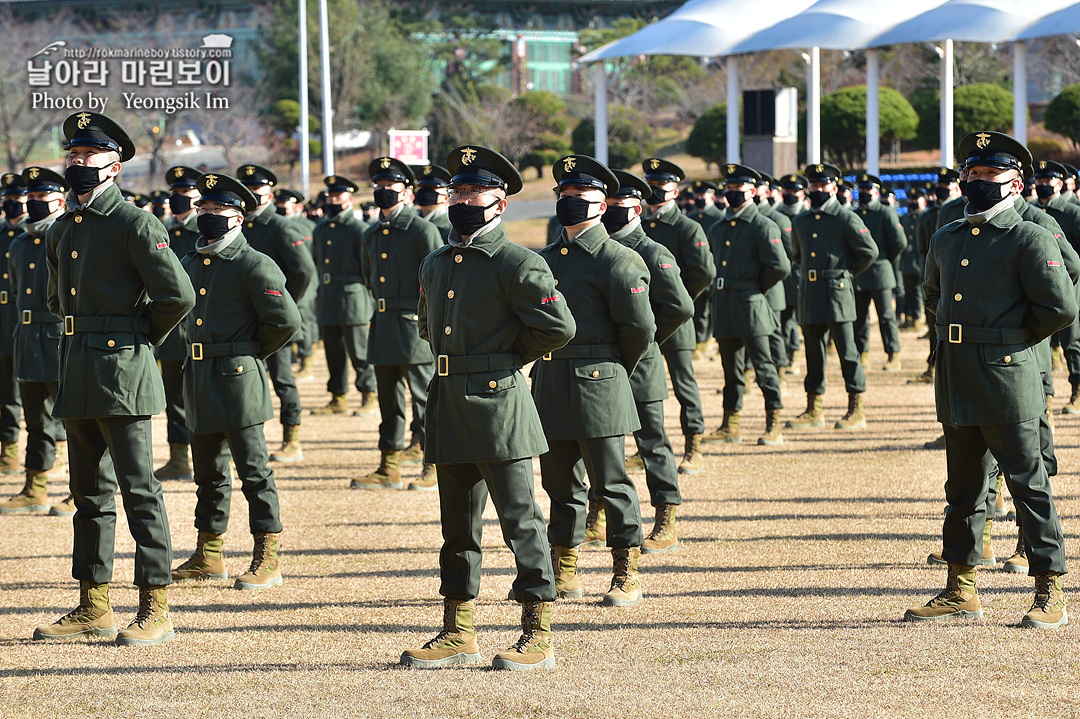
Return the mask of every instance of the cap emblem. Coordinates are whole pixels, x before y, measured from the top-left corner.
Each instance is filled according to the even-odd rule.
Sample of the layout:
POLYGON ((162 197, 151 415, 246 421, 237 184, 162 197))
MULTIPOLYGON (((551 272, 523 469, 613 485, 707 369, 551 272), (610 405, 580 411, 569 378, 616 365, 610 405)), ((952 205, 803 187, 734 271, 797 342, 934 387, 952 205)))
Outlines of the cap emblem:
POLYGON ((733 175, 735 172, 735 165, 733 164, 729 164, 727 165, 727 169, 726 171, 728 175, 733 175))
POLYGON ((183 168, 179 168, 179 167, 174 170, 174 178, 182 178, 184 174, 183 168))
POLYGON ((245 174, 246 176, 250 176, 254 175, 256 171, 254 166, 249 165, 244 168, 245 174))
POLYGON ((650 162, 650 168, 654 170, 658 169, 660 165, 660 160, 655 158, 653 158, 650 162))
POLYGON ((990 135, 986 133, 978 133, 977 136, 976 146, 980 149, 986 148, 990 143, 990 135))
POLYGON ((336 176, 331 176, 327 178, 327 183, 331 185, 337 184, 337 180, 336 176))
POLYGON ((1047 165, 1047 162, 1044 160, 1039 162, 1039 169, 1044 170, 1042 169, 1046 169, 1047 165))
POLYGON ((212 189, 217 183, 218 178, 214 174, 209 174, 204 178, 204 182, 207 189, 212 189))
POLYGON ((567 157, 564 162, 564 171, 569 172, 575 167, 576 163, 576 158, 572 157, 567 157))
POLYGON ((423 169, 423 175, 425 176, 429 176, 432 172, 432 167, 430 166, 425 166, 423 169))
POLYGON ((28 175, 30 179, 37 179, 40 174, 40 168, 34 167, 29 170, 28 175))
POLYGON ((390 158, 383 157, 380 162, 380 166, 382 169, 386 169, 390 167, 391 162, 390 158))
POLYGON ((815 169, 816 169, 816 172, 820 173, 824 172, 824 167, 822 164, 818 164, 815 169))
POLYGON ((461 163, 464 165, 468 165, 476 160, 476 150, 472 148, 463 148, 461 156, 461 163))
POLYGON ((80 129, 84 129, 90 124, 91 116, 88 112, 83 112, 75 116, 78 118, 77 127, 80 129))

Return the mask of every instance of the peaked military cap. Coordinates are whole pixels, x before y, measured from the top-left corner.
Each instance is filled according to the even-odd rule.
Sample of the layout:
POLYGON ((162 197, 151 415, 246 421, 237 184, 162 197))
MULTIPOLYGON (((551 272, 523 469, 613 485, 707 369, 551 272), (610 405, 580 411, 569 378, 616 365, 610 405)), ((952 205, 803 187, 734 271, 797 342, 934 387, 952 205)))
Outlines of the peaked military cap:
POLYGON ((1069 177, 1068 172, 1064 165, 1055 161, 1041 160, 1035 164, 1035 168, 1034 177, 1037 179, 1062 178, 1069 177))
POLYGON ((119 153, 121 163, 130 160, 135 154, 135 145, 123 128, 109 117, 98 113, 82 112, 69 116, 62 126, 66 141, 62 148, 66 150, 81 146, 113 151, 119 153))
POLYGON ((22 174, 22 178, 28 192, 65 192, 70 188, 65 178, 57 172, 38 166, 32 166, 25 169, 22 174))
POLYGON ((960 141, 959 154, 965 158, 965 167, 986 166, 1002 169, 1015 169, 1023 175, 1026 168, 1032 167, 1032 158, 1029 150, 1013 137, 1000 132, 984 131, 969 134, 960 141))
POLYGON ((126 189, 121 188, 120 191, 124 200, 133 203, 136 197, 136 193, 126 189))
POLYGON ((5 173, 0 179, 0 184, 2 184, 4 195, 21 195, 26 194, 27 190, 26 183, 21 175, 14 173, 5 173))
POLYGON ((709 191, 716 192, 720 189, 717 183, 707 180, 698 179, 693 182, 691 186, 692 191, 697 194, 703 194, 709 191))
POLYGON ((131 200, 135 206, 141 208, 145 207, 151 203, 151 199, 148 195, 141 193, 133 193, 131 200))
MULTIPOLYGON (((331 175, 324 178, 324 182, 328 192, 348 192, 353 193, 358 191, 358 185, 353 181, 347 177, 339 175, 331 175)), ((301 195, 297 201, 303 201, 301 195)))
POLYGON ((759 177, 757 181, 757 186, 767 186, 771 185, 774 181, 773 177, 769 173, 762 171, 758 171, 759 177))
POLYGON ((494 150, 478 146, 462 146, 454 149, 448 154, 445 164, 451 174, 450 186, 464 184, 505 189, 508 196, 520 192, 523 186, 522 176, 511 162, 494 150))
POLYGON ((1065 176, 1066 179, 1071 178, 1078 178, 1078 171, 1076 167, 1068 163, 1060 163, 1065 169, 1067 174, 1065 176))
POLYGON ((413 167, 413 173, 416 179, 416 186, 439 187, 446 187, 449 183, 451 179, 450 173, 445 167, 433 164, 418 166, 413 167))
POLYGON ((642 162, 642 167, 646 181, 673 182, 680 182, 685 179, 686 173, 677 165, 664 159, 652 157, 642 162))
POLYGON ((803 173, 809 182, 835 182, 839 188, 842 186, 842 174, 840 170, 833 165, 825 163, 819 163, 806 166, 803 173))
POLYGON ((808 186, 809 182, 807 178, 803 175, 798 173, 792 173, 784 176, 780 181, 782 189, 804 190, 808 186))
POLYGON ((196 201, 196 205, 210 201, 236 208, 246 213, 250 213, 259 207, 259 201, 251 191, 246 186, 236 179, 226 175, 214 174, 202 174, 197 180, 196 185, 201 195, 201 199, 196 201))
POLYGON ((608 197, 625 198, 636 198, 642 200, 650 196, 652 189, 645 180, 631 173, 621 170, 612 170, 613 174, 618 181, 618 189, 614 194, 609 193, 608 197))
POLYGON ((172 166, 165 173, 165 180, 171 189, 191 189, 196 187, 196 181, 203 173, 193 168, 185 166, 172 166))
POLYGON ((917 185, 906 191, 906 195, 907 199, 917 199, 921 197, 926 197, 928 192, 922 187, 917 185))
POLYGON ((169 198, 170 194, 167 190, 153 190, 149 195, 150 200, 155 203, 163 203, 169 198))
POLYGON ((281 188, 275 191, 274 196, 275 202, 285 202, 291 200, 302 205, 305 199, 303 195, 297 191, 287 188, 281 188))
POLYGON ((856 181, 859 188, 868 188, 877 187, 883 190, 885 190, 879 177, 865 173, 857 175, 856 181))
POLYGON ((939 167, 936 171, 936 183, 945 185, 958 182, 959 178, 959 171, 955 169, 947 167, 939 167))
POLYGON ((756 184, 762 177, 761 173, 748 166, 734 163, 730 163, 721 167, 721 173, 726 184, 740 184, 747 183, 756 184))
POLYGON ((316 197, 316 203, 323 203, 328 199, 328 194, 326 190, 320 191, 316 197))
POLYGON ((396 158, 386 157, 381 157, 373 159, 367 168, 372 181, 381 180, 389 180, 395 182, 401 182, 407 186, 412 186, 415 182, 415 178, 409 166, 396 158))
POLYGON ((619 181, 608 167, 594 158, 584 155, 568 155, 556 161, 552 167, 552 175, 559 187, 574 186, 603 191, 606 196, 611 196, 619 189, 619 181))
MULTIPOLYGON (((276 175, 268 169, 254 164, 247 164, 238 168, 236 177, 245 187, 275 186, 278 181, 276 175)), ((224 175, 218 175, 214 177, 228 177, 224 175)))

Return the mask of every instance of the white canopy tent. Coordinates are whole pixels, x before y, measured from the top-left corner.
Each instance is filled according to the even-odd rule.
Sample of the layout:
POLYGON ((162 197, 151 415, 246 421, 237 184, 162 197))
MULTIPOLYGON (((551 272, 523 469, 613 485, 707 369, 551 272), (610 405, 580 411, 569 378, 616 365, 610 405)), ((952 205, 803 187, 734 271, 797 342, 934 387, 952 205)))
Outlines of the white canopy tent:
POLYGON ((578 62, 586 64, 595 63, 594 82, 596 158, 607 163, 607 107, 606 72, 603 59, 643 55, 674 55, 704 57, 727 56, 727 159, 739 162, 739 87, 737 58, 729 52, 735 44, 764 28, 798 13, 811 5, 813 0, 775 0, 764 13, 757 5, 739 0, 691 0, 669 16, 630 35, 584 55, 578 62))
POLYGON ((1080 3, 1077 3, 1049 15, 1016 34, 1013 39, 1017 41, 1022 41, 1062 34, 1080 34, 1080 3))

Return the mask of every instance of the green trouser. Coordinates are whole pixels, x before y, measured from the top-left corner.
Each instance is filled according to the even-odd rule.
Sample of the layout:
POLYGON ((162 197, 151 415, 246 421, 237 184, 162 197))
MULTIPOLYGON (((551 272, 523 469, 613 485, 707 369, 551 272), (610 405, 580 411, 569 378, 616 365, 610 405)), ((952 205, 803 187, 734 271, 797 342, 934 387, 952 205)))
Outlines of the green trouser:
POLYGON ((570 440, 549 440, 549 451, 540 456, 542 485, 551 500, 551 515, 548 533, 550 543, 558 546, 576 547, 584 541, 587 507, 587 490, 584 477, 587 472, 595 497, 603 501, 607 518, 607 545, 616 548, 639 547, 643 540, 640 510, 636 489, 625 470, 625 438, 621 436, 570 440))
POLYGON ((75 504, 72 577, 77 580, 104 583, 112 582, 116 515, 115 492, 120 489, 129 530, 136 544, 134 584, 139 587, 165 586, 171 583, 172 545, 161 484, 153 475, 151 420, 150 416, 118 416, 112 417, 66 420, 69 444, 70 487, 75 504), (107 453, 111 457, 115 476, 101 470, 107 453))
POLYGON ((6 356, 0 356, 0 439, 4 442, 18 442, 20 428, 20 416, 21 402, 18 384, 15 377, 14 358, 11 354, 6 356))
POLYGON ((192 434, 191 446, 194 477, 197 488, 197 501, 195 511, 195 526, 198 530, 223 535, 228 526, 230 512, 231 482, 228 466, 231 452, 248 506, 250 533, 277 533, 281 531, 279 503, 273 472, 268 465, 268 455, 262 423, 253 426, 216 433, 192 434))
POLYGON ((265 359, 265 364, 274 390, 280 401, 279 419, 282 425, 297 426, 301 424, 301 408, 299 395, 291 367, 291 357, 292 353, 290 345, 286 345, 265 359))
POLYGON ((186 424, 186 416, 183 392, 183 360, 159 359, 166 399, 167 441, 171 444, 190 445, 190 432, 186 424))
MULTIPOLYGON (((661 351, 667 366, 672 385, 673 393, 680 405, 680 426, 684 435, 703 434, 705 430, 703 409, 692 363, 692 350, 667 349, 661 344, 661 351)), ((670 343, 670 338, 664 345, 670 343)))
POLYGON ((23 411, 26 423, 27 435, 27 445, 24 465, 28 469, 46 471, 51 470, 55 462, 56 441, 65 441, 67 437, 63 422, 54 418, 52 412, 58 387, 58 382, 20 382, 19 386, 23 402, 23 411))
POLYGON ((424 416, 426 409, 429 384, 435 372, 434 362, 420 364, 400 365, 374 365, 381 419, 378 446, 380 450, 400 450, 404 448, 405 414, 406 405, 405 384, 408 383, 412 400, 412 420, 410 424, 411 434, 419 439, 421 447, 425 446, 424 416))
POLYGON ((774 364, 771 345, 773 335, 742 338, 734 337, 717 338, 718 346, 724 372, 723 409, 728 412, 737 412, 742 410, 745 391, 745 372, 751 365, 755 371, 755 379, 764 396, 766 409, 779 409, 783 407, 777 366, 774 364))
MULTIPOLYGON (((647 402, 635 402, 641 428, 633 433, 643 464, 652 507, 663 504, 682 505, 678 480, 677 464, 671 443, 665 431, 663 400, 647 402)), ((589 498, 596 499, 594 490, 590 487, 589 498)))
POLYGON ((1053 501, 1049 479, 1043 462, 1038 418, 1015 424, 987 426, 963 426, 943 425, 946 439, 947 477, 945 486, 948 508, 943 525, 943 558, 950 562, 971 566, 981 564, 984 521, 992 508, 987 499, 990 485, 996 478, 995 461, 1002 471, 1014 502, 1026 544, 1031 574, 1050 572, 1064 574, 1066 570, 1062 531, 1053 501))
POLYGON ((482 515, 490 492, 499 519, 504 541, 515 557, 517 572, 512 589, 517 601, 554 601, 556 594, 549 547, 544 535, 544 518, 534 496, 534 484, 531 457, 497 463, 437 464, 443 544, 440 553, 441 595, 447 598, 464 601, 475 599, 479 593, 481 565, 482 515))
POLYGON ((810 324, 802 325, 807 372, 804 381, 804 388, 807 393, 824 395, 826 387, 825 365, 827 354, 828 339, 830 334, 836 346, 847 393, 852 394, 865 392, 866 386, 865 377, 856 348, 852 322, 842 323, 810 324))
POLYGON ((368 325, 364 324, 352 325, 322 325, 321 328, 329 375, 327 391, 336 396, 347 394, 349 383, 348 370, 350 363, 356 373, 355 386, 358 392, 376 392, 376 381, 373 366, 368 361, 368 342, 369 338, 368 325))

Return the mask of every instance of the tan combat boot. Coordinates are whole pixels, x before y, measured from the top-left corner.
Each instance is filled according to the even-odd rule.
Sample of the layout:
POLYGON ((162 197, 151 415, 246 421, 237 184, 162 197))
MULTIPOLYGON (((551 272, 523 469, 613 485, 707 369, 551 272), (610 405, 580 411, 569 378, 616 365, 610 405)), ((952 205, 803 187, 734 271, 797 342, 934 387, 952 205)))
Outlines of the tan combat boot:
POLYGON ((409 444, 402 452, 399 460, 400 464, 410 464, 417 463, 423 460, 424 452, 419 437, 413 433, 409 444))
POLYGON ((790 353, 788 358, 789 362, 785 372, 786 376, 797 376, 801 374, 801 370, 796 363, 801 359, 799 350, 795 350, 790 353))
POLYGON ((708 344, 707 342, 698 342, 695 347, 691 354, 691 360, 700 360, 704 358, 704 350, 707 348, 708 344))
POLYGON ((57 440, 55 444, 54 464, 52 469, 59 471, 62 466, 66 465, 67 461, 67 452, 66 450, 67 444, 66 440, 57 440))
POLYGON ((920 375, 907 381, 908 384, 933 384, 935 377, 935 367, 933 363, 928 363, 927 369, 920 375))
POLYGON ((860 363, 864 370, 864 372, 868 371, 869 367, 869 356, 868 352, 859 352, 859 359, 860 363))
POLYGON ((902 367, 899 353, 888 353, 886 363, 882 366, 883 371, 890 372, 894 372, 901 371, 902 367))
POLYGON ((348 404, 347 395, 343 394, 340 395, 334 394, 326 405, 311 410, 311 414, 315 416, 323 416, 341 414, 345 414, 348 410, 348 404))
POLYGON ((1026 628, 1049 629, 1055 629, 1068 624, 1068 618, 1062 586, 1061 576, 1052 572, 1035 574, 1035 595, 1033 603, 1029 611, 1024 615, 1020 626, 1026 628))
POLYGON ((50 516, 70 517, 75 515, 76 511, 75 501, 73 495, 69 494, 62 502, 52 505, 49 511, 50 516))
POLYGON ((981 562, 982 566, 988 566, 992 567, 996 565, 997 559, 992 544, 992 528, 994 520, 993 516, 988 516, 984 523, 982 551, 982 558, 981 562))
POLYGON ((47 483, 49 478, 47 473, 43 471, 27 469, 24 486, 20 493, 10 498, 0 502, 0 514, 36 512, 47 512, 50 508, 47 496, 47 483))
POLYGON ((555 579, 555 585, 558 598, 582 598, 583 592, 577 572, 579 553, 578 548, 573 548, 551 545, 551 556, 555 579))
POLYGON ((812 393, 807 393, 807 407, 805 411, 785 423, 786 428, 800 429, 805 428, 823 428, 825 424, 823 416, 823 399, 821 395, 812 393))
POLYGON ((658 553, 676 551, 679 546, 676 530, 676 518, 677 506, 672 504, 660 504, 656 508, 654 527, 644 541, 641 548, 641 553, 658 553))
POLYGON ((400 451, 383 449, 381 453, 381 460, 377 469, 368 475, 351 480, 350 489, 376 489, 380 488, 401 489, 403 485, 399 468, 400 451))
POLYGON ((702 443, 741 443, 740 418, 740 411, 734 411, 724 410, 722 422, 719 428, 713 432, 706 435, 702 438, 702 443))
POLYGON ((923 447, 926 449, 945 449, 946 444, 945 436, 943 432, 938 438, 930 442, 924 443, 923 447))
POLYGON ((0 445, 0 473, 8 475, 20 474, 24 470, 19 461, 18 454, 18 442, 2 442, 0 445))
POLYGON ((444 598, 443 630, 419 649, 408 649, 400 656, 400 665, 421 668, 434 668, 460 664, 479 663, 480 656, 474 630, 474 605, 472 601, 462 601, 444 598))
POLYGON ((497 653, 492 662, 492 670, 522 671, 554 667, 553 639, 550 624, 552 603, 548 602, 531 601, 522 603, 521 636, 507 651, 497 653))
POLYGON ((166 464, 154 471, 154 475, 159 481, 178 480, 191 480, 193 475, 188 453, 189 445, 179 443, 169 443, 170 457, 166 464))
POLYGON ((1047 424, 1052 434, 1055 430, 1053 406, 1053 395, 1046 395, 1046 401, 1047 405, 1046 416, 1047 424))
POLYGON ((221 580, 229 578, 222 557, 224 535, 199 530, 197 538, 197 546, 191 557, 171 572, 173 582, 193 580, 201 580, 214 579, 221 580))
POLYGON ((835 424, 835 429, 842 429, 846 430, 866 428, 866 421, 863 406, 863 393, 848 393, 849 401, 847 413, 835 424))
POLYGON ((589 499, 584 540, 580 548, 603 547, 606 543, 606 509, 602 500, 589 499))
POLYGON ((1075 415, 1080 414, 1080 382, 1072 385, 1069 402, 1062 408, 1062 414, 1075 415))
POLYGON ((408 483, 408 490, 429 491, 437 491, 438 487, 436 465, 431 463, 424 463, 420 477, 408 483))
POLYGON ((780 408, 766 409, 766 421, 765 432, 757 441, 757 445, 770 446, 774 446, 783 444, 783 439, 780 419, 782 410, 780 408))
POLYGON ((1059 372, 1065 370, 1065 365, 1062 347, 1060 345, 1052 348, 1052 366, 1051 368, 1053 372, 1059 372))
POLYGON ((632 548, 612 548, 613 568, 613 576, 609 591, 603 596, 602 606, 623 607, 633 606, 643 600, 642 586, 638 570, 638 562, 641 551, 637 546, 632 548))
POLYGON ((976 571, 975 567, 949 563, 946 588, 924 606, 909 608, 905 613, 904 620, 909 621, 932 621, 961 618, 972 618, 981 619, 982 612, 975 583, 976 571))
POLYGON ((55 640, 88 637, 99 637, 112 638, 117 635, 117 625, 109 601, 109 583, 98 584, 88 581, 80 581, 80 595, 79 606, 52 624, 36 628, 32 638, 36 640, 55 640))
POLYGON ((1017 525, 1018 534, 1016 547, 1013 555, 1003 563, 1002 571, 1009 573, 1029 574, 1029 562, 1026 556, 1026 545, 1021 527, 1017 525))
POLYGON ((276 451, 270 455, 269 460, 286 463, 299 462, 303 460, 303 453, 300 441, 300 425, 282 425, 283 429, 283 439, 281 447, 276 451))
POLYGON ((701 446, 703 435, 699 434, 685 435, 685 450, 683 458, 678 467, 678 474, 696 474, 700 472, 704 465, 704 458, 701 450, 701 446))
POLYGON ((167 600, 167 586, 139 588, 139 607, 136 616, 126 629, 120 632, 116 637, 116 644, 131 646, 148 646, 173 641, 175 637, 167 600))
POLYGON ((625 469, 628 471, 644 468, 644 460, 639 450, 638 452, 626 458, 624 465, 625 469))
POLYGON ((313 372, 314 364, 313 356, 300 356, 298 359, 298 365, 297 369, 294 373, 294 378, 304 379, 312 376, 313 372))
POLYGON ((363 391, 361 394, 361 403, 359 408, 353 411, 352 416, 359 417, 368 417, 376 415, 379 411, 376 393, 371 391, 363 391))
POLYGON ((259 590, 282 585, 283 581, 279 563, 279 533, 253 533, 254 544, 252 561, 247 572, 241 575, 236 579, 234 587, 239 590, 259 590))

